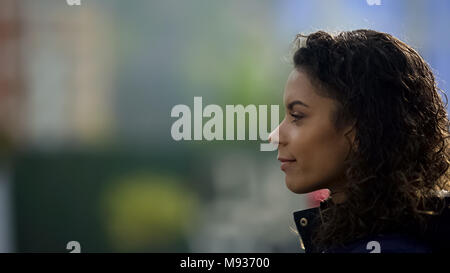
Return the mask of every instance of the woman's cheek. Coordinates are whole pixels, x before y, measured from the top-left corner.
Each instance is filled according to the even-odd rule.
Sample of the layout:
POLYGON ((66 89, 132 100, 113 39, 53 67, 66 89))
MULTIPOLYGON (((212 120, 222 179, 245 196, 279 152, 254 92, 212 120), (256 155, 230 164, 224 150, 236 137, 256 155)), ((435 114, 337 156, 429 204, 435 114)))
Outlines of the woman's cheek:
POLYGON ((308 143, 308 139, 307 135, 300 133, 302 132, 297 132, 295 135, 295 141, 292 153, 296 158, 298 160, 300 160, 308 157, 309 155, 309 151, 312 147, 311 146, 313 143, 309 141, 308 143))

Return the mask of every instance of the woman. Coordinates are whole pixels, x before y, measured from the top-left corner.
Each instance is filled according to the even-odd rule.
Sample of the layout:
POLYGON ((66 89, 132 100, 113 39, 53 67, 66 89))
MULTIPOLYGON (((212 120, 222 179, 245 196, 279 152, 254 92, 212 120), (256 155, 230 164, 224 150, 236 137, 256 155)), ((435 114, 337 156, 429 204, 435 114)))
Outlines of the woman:
POLYGON ((333 35, 320 31, 307 36, 298 35, 295 42, 294 67, 286 83, 284 97, 286 116, 270 137, 271 142, 278 144, 278 158, 282 163, 281 168, 286 174, 285 181, 288 188, 295 193, 301 194, 323 189, 330 189, 330 197, 321 203, 319 207, 293 213, 301 240, 307 252, 421 252, 450 251, 450 199, 445 197, 449 189, 449 121, 431 69, 419 54, 409 46, 391 35, 370 30, 357 30, 333 35))

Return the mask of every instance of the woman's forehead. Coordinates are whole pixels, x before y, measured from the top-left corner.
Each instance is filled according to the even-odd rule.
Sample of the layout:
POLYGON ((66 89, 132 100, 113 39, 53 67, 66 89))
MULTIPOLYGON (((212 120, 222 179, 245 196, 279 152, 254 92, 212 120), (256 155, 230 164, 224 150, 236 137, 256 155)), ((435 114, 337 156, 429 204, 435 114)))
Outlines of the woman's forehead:
POLYGON ((305 103, 309 105, 309 104, 313 104, 316 99, 317 95, 313 86, 308 78, 306 73, 295 69, 290 73, 285 87, 284 98, 284 102, 286 105, 295 100, 300 100, 305 103))
POLYGON ((332 98, 323 96, 318 93, 317 88, 311 82, 307 73, 303 71, 295 69, 291 73, 288 78, 285 89, 284 96, 284 102, 286 109, 292 102, 299 101, 309 106, 303 108, 310 110, 314 109, 316 111, 322 109, 325 111, 329 111, 336 108, 336 101, 332 98))

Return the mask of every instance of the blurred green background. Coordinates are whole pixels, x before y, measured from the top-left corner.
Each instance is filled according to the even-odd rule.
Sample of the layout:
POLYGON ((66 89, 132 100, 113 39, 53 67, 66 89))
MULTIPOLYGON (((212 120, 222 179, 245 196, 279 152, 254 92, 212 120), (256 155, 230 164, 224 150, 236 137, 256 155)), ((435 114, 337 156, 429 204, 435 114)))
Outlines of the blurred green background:
POLYGON ((0 252, 69 252, 65 245, 70 241, 79 241, 82 252, 301 252, 297 237, 289 228, 294 226, 291 212, 308 207, 307 197, 287 191, 275 152, 259 152, 260 141, 174 141, 169 133, 175 118, 170 117, 171 107, 184 103, 193 109, 193 96, 202 96, 204 105, 217 104, 224 109, 227 104, 281 105, 284 83, 291 68, 288 58, 291 43, 297 32, 308 33, 319 30, 333 31, 370 28, 391 33, 414 46, 431 65, 436 73, 440 87, 447 91, 450 78, 450 38, 448 34, 450 2, 445 0, 382 0, 380 6, 369 6, 365 0, 274 1, 146 0, 81 0, 81 6, 70 6, 63 0, 1 0, 0 25, 0 252))

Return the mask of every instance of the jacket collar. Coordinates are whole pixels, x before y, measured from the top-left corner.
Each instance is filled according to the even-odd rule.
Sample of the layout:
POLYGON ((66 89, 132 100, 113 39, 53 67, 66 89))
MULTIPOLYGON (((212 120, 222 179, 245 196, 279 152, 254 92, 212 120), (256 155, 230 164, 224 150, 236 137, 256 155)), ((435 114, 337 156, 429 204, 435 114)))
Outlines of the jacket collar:
MULTIPOLYGON (((327 208, 332 202, 331 198, 321 202, 319 207, 312 208, 293 212, 294 221, 298 232, 301 248, 307 253, 319 252, 312 243, 312 236, 314 231, 319 227, 322 222, 321 211, 327 208)), ((424 235, 433 246, 436 249, 440 251, 445 250, 450 251, 450 233, 448 232, 450 229, 450 195, 447 195, 442 196, 445 200, 443 209, 437 217, 433 217, 430 219, 430 223, 424 235)))
POLYGON ((311 253, 316 251, 312 243, 312 236, 314 231, 319 227, 322 222, 320 215, 320 211, 328 206, 332 199, 328 199, 321 202, 319 207, 316 207, 304 210, 301 210, 293 212, 294 221, 298 232, 300 243, 301 248, 307 253, 311 253))

